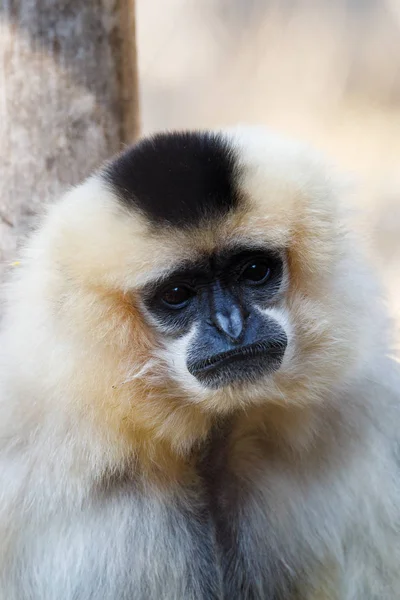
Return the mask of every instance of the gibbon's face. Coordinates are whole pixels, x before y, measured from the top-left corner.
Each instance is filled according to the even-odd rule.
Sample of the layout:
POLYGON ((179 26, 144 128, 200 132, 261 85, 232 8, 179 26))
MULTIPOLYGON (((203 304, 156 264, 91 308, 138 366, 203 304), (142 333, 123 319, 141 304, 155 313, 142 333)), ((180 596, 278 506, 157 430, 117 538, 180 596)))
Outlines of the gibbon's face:
POLYGON ((219 388, 240 383, 251 383, 256 381, 279 368, 287 346, 287 336, 284 328, 268 309, 276 305, 280 301, 285 268, 283 254, 277 250, 262 246, 252 248, 250 242, 239 244, 235 247, 227 247, 176 268, 161 282, 156 281, 147 285, 142 292, 143 304, 161 334, 170 340, 170 350, 174 353, 174 342, 184 350, 186 369, 204 387, 219 388))
MULTIPOLYGON (((252 127, 215 132, 164 133, 142 141, 125 151, 71 195, 68 216, 76 209, 67 233, 56 240, 62 262, 68 253, 69 276, 94 289, 120 290, 136 310, 134 331, 147 332, 152 341, 135 358, 135 342, 129 360, 137 363, 137 373, 143 367, 147 381, 170 382, 191 402, 202 402, 221 410, 242 402, 269 399, 280 402, 296 389, 296 401, 309 400, 343 373, 352 360, 348 350, 354 331, 348 300, 346 270, 342 268, 341 235, 332 185, 318 159, 303 147, 252 127), (63 248, 62 237, 69 245, 63 248)), ((61 215, 62 228, 71 219, 61 215)))

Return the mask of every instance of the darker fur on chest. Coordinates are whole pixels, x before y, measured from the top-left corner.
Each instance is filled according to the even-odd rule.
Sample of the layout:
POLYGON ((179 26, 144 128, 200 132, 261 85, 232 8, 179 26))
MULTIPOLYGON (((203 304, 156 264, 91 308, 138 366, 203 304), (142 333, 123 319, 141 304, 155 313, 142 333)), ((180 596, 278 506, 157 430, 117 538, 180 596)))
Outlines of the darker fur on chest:
POLYGON ((213 524, 216 546, 216 557, 221 573, 223 584, 223 598, 227 600, 233 598, 248 600, 288 600, 295 594, 293 577, 282 566, 277 558, 269 553, 267 544, 262 544, 268 535, 268 522, 267 515, 263 513, 262 500, 257 507, 263 517, 263 527, 258 527, 253 519, 249 518, 248 509, 249 503, 257 503, 257 499, 252 497, 251 480, 247 481, 236 474, 234 467, 229 461, 231 425, 229 423, 222 426, 216 426, 198 458, 197 467, 203 485, 208 515, 213 524), (260 553, 255 552, 255 548, 264 548, 260 553))

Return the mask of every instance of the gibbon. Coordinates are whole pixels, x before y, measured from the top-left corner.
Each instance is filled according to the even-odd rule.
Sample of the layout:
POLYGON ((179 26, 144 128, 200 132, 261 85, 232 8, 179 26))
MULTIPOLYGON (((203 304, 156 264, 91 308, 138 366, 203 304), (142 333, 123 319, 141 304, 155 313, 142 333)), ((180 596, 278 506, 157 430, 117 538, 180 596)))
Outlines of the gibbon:
POLYGON ((26 245, 6 285, 0 344, 0 600, 393 600, 400 597, 400 387, 396 363, 390 358, 387 319, 373 271, 348 223, 348 211, 330 169, 314 150, 260 128, 240 127, 223 130, 161 133, 137 142, 51 206, 26 245))

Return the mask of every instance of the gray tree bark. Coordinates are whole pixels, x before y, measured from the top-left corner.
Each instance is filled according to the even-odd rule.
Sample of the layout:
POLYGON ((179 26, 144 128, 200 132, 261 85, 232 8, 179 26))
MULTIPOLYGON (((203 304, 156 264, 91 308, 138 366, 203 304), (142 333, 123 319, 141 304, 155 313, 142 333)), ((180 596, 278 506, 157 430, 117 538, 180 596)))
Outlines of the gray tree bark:
POLYGON ((79 182, 104 160, 138 135, 139 125, 134 0, 0 0, 0 270, 12 260, 19 241, 34 221, 42 206, 70 186, 79 182))

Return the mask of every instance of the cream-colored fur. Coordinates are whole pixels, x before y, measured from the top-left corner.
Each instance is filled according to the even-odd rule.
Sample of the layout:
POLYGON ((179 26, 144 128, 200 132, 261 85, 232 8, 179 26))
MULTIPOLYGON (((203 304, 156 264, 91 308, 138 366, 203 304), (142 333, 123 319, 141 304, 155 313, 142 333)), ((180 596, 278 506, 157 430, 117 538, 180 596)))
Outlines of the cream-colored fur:
POLYGON ((189 526, 175 515, 183 505, 188 511, 199 479, 192 455, 208 435, 216 419, 233 419, 226 470, 242 481, 251 498, 238 522, 248 536, 242 546, 250 569, 260 574, 260 594, 280 590, 279 574, 292 574, 305 600, 311 600, 331 564, 338 600, 390 600, 400 596, 399 380, 393 363, 389 361, 385 318, 371 272, 359 257, 358 243, 346 229, 346 213, 338 199, 339 193, 320 159, 304 147, 257 129, 240 128, 223 132, 240 155, 239 187, 245 201, 242 209, 198 231, 153 230, 142 216, 123 208, 98 174, 94 176, 50 207, 42 223, 25 248, 5 290, 6 302, 0 341, 0 600, 30 600, 200 598, 202 593, 181 587, 193 567, 189 526), (281 369, 259 383, 237 389, 206 390, 184 368, 185 339, 177 349, 167 343, 146 315, 137 292, 140 286, 182 261, 241 240, 266 243, 285 252, 288 274, 278 304, 271 308, 288 333, 289 343, 281 369), (261 582, 264 575, 271 580, 271 587, 261 582))

